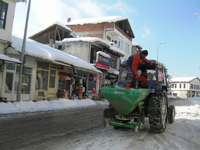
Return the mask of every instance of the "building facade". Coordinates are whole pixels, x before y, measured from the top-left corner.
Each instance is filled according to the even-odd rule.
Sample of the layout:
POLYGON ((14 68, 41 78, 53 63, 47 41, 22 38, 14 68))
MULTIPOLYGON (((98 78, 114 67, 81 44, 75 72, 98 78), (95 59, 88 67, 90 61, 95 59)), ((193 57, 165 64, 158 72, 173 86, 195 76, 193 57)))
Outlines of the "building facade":
POLYGON ((200 79, 197 77, 176 77, 171 79, 170 84, 169 92, 175 96, 177 96, 181 98, 189 98, 196 97, 200 95, 200 79))
POLYGON ((127 58, 131 55, 132 43, 132 38, 136 38, 129 23, 128 18, 119 16, 109 16, 111 17, 95 18, 90 18, 75 20, 68 19, 68 23, 65 23, 72 31, 75 35, 82 37, 98 37, 103 39, 109 42, 112 42, 114 47, 116 47, 120 49, 125 52, 125 54, 122 59, 129 59, 127 58))
POLYGON ((112 43, 110 43, 106 40, 96 37, 81 37, 79 38, 67 38, 60 42, 55 43, 55 48, 84 60, 95 66, 96 68, 102 72, 102 74, 100 75, 93 74, 86 72, 81 71, 83 72, 78 73, 80 76, 79 82, 77 78, 77 82, 84 86, 85 91, 89 98, 100 98, 101 96, 101 87, 107 86, 111 86, 117 82, 118 75, 121 61, 120 63, 120 57, 123 57, 126 53, 120 49, 116 47, 112 46, 112 43), (86 79, 86 85, 85 83, 84 79, 85 81, 86 79))

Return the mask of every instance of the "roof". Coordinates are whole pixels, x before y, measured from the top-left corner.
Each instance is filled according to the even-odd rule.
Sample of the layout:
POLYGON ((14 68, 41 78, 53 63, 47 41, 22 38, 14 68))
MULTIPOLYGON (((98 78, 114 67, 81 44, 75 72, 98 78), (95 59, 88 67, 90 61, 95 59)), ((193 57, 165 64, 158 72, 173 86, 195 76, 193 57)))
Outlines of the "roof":
POLYGON ((96 18, 98 17, 93 18, 89 18, 79 19, 73 20, 69 22, 64 23, 64 24, 69 25, 79 25, 90 24, 105 23, 110 23, 119 21, 128 19, 127 17, 117 16, 109 16, 105 17, 100 17, 96 18))
POLYGON ((175 77, 171 78, 171 81, 169 82, 189 82, 195 79, 199 79, 198 80, 200 79, 197 77, 175 77))
POLYGON ((125 54, 126 53, 122 50, 118 48, 113 46, 107 41, 103 39, 96 37, 79 37, 77 38, 66 38, 61 41, 63 42, 57 41, 56 42, 56 43, 69 42, 76 42, 80 41, 89 42, 99 42, 103 43, 103 44, 108 46, 110 49, 111 50, 120 54, 124 56, 125 54))
POLYGON ((18 59, 4 55, 5 54, 0 54, 0 60, 2 60, 7 61, 5 63, 11 62, 14 63, 12 62, 16 63, 20 63, 22 62, 18 60, 18 59))
POLYGON ((132 46, 137 46, 141 48, 142 48, 142 46, 134 42, 132 42, 132 46))
POLYGON ((36 35, 44 31, 49 28, 55 26, 53 25, 58 25, 71 32, 73 30, 69 29, 71 28, 69 27, 64 24, 57 21, 53 23, 52 24, 47 26, 40 29, 30 36, 29 37, 35 36, 36 35))
POLYGON ((65 24, 69 26, 78 25, 92 24, 105 23, 115 23, 116 27, 117 26, 126 33, 129 37, 134 38, 135 38, 135 36, 132 29, 128 19, 127 17, 117 16, 108 16, 106 17, 102 17, 88 18, 72 20, 72 21, 64 23, 65 24))
MULTIPOLYGON (((32 56, 38 58, 45 60, 52 61, 50 62, 55 62, 59 63, 60 62, 66 64, 71 65, 78 68, 82 68, 87 70, 87 69, 96 73, 100 73, 100 71, 96 69, 93 65, 86 61, 74 56, 68 54, 61 51, 42 44, 30 39, 26 39, 25 54, 26 55, 32 56)), ((12 35, 12 46, 16 51, 21 52, 22 42, 23 39, 19 37, 12 35)))

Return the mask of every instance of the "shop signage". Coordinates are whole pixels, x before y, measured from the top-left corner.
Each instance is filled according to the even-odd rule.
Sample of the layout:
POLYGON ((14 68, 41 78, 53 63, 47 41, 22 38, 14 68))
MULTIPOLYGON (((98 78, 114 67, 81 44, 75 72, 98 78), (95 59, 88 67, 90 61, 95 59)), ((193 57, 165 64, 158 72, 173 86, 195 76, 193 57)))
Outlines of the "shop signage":
POLYGON ((60 75, 59 78, 61 80, 70 80, 72 79, 68 76, 60 75))
POLYGON ((60 66, 59 69, 60 72, 63 72, 72 74, 73 73, 73 69, 69 67, 64 66, 60 66))
POLYGON ((111 69, 110 68, 110 66, 102 64, 98 62, 96 62, 95 65, 95 67, 107 70, 111 69))
POLYGON ((111 62, 111 59, 104 56, 100 54, 97 54, 98 61, 96 62, 98 62, 105 65, 110 66, 111 62))

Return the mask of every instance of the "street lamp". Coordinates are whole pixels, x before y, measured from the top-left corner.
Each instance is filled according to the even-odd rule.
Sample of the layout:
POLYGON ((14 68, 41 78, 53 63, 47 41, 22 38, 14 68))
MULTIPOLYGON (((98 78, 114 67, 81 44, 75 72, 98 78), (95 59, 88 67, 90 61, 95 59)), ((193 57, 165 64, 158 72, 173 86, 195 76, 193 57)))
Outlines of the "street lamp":
POLYGON ((194 15, 200 16, 200 14, 196 13, 194 15))
POLYGON ((158 55, 159 45, 166 44, 166 42, 164 42, 157 45, 157 62, 158 60, 158 55))

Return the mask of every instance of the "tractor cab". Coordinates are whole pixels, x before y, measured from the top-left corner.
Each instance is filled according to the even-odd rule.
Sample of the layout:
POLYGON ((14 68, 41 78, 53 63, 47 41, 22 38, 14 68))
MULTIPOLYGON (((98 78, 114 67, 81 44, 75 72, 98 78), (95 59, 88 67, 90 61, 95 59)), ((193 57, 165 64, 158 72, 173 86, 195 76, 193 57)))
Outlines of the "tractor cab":
MULTIPOLYGON (((138 67, 138 76, 140 76, 142 71, 140 70, 146 69, 147 73, 147 81, 146 79, 148 86, 148 90, 149 88, 150 93, 160 93, 163 88, 167 91, 167 79, 166 75, 167 69, 160 63, 154 60, 150 60, 150 62, 154 62, 153 66, 148 63, 144 62, 138 67)), ((127 74, 126 65, 126 61, 123 61, 123 63, 121 65, 119 74, 118 79, 118 85, 117 83, 116 87, 124 87, 126 86, 127 74)), ((134 80, 131 85, 132 87, 136 87, 135 86, 134 80)), ((143 88, 141 85, 140 80, 139 83, 139 88, 143 88)))

